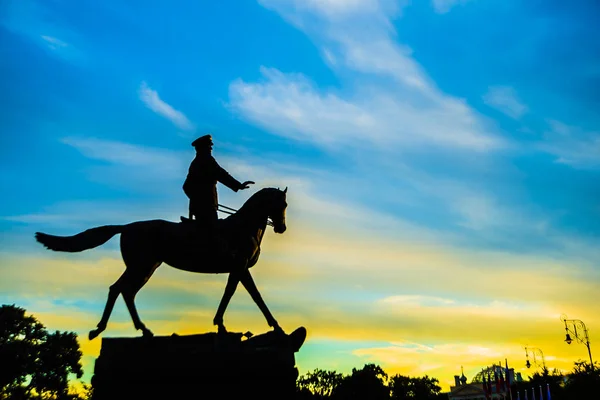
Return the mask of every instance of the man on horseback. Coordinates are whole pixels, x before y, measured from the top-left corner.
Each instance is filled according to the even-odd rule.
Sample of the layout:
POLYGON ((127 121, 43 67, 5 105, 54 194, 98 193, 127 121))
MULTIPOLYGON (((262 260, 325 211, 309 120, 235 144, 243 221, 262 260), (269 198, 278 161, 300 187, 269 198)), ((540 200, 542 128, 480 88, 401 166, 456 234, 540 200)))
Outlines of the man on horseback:
POLYGON ((254 184, 253 180, 241 183, 220 166, 212 155, 212 150, 213 144, 211 135, 205 135, 192 142, 192 146, 196 149, 196 155, 189 168, 189 172, 183 185, 184 192, 190 200, 189 207, 189 218, 194 219, 209 229, 213 228, 218 220, 217 211, 218 207, 217 182, 220 182, 235 192, 249 188, 249 184, 254 184))

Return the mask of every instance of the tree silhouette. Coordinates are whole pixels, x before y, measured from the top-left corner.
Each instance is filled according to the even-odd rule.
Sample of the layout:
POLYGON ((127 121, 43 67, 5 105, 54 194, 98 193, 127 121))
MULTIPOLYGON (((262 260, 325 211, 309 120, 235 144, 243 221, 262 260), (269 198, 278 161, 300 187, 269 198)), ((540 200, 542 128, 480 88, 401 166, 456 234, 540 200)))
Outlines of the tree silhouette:
POLYGON ((569 397, 565 397, 563 385, 564 386, 565 377, 559 370, 555 369, 551 371, 547 368, 543 368, 540 373, 537 371, 530 376, 528 381, 518 382, 513 385, 517 391, 534 390, 538 391, 540 386, 545 394, 548 385, 552 394, 552 400, 565 400, 569 397))
POLYGON ((435 378, 431 378, 426 375, 423 377, 411 377, 400 375, 400 374, 390 377, 389 385, 388 383, 391 393, 391 398, 395 400, 434 400, 444 398, 448 396, 440 394, 442 388, 438 385, 439 381, 435 378))
POLYGON ((328 371, 319 369, 315 369, 313 372, 309 372, 305 375, 299 377, 297 384, 300 392, 308 391, 312 394, 312 398, 305 394, 305 398, 322 399, 328 399, 336 388, 341 382, 343 378, 343 375, 334 371, 328 371))
POLYGON ((59 332, 49 333, 46 329, 35 317, 25 315, 25 309, 13 305, 1 305, 0 314, 0 399, 35 399, 39 398, 64 399, 72 399, 78 397, 69 393, 68 376, 73 373, 77 378, 81 378, 83 371, 80 361, 82 354, 79 347, 76 334, 72 332, 59 332))
POLYGON ((540 386, 544 395, 548 388, 550 389, 552 400, 566 400, 591 398, 592 394, 597 392, 600 387, 600 365, 596 364, 593 370, 589 362, 579 361, 574 363, 574 367, 572 371, 565 375, 560 371, 555 369, 551 371, 545 368, 540 372, 536 372, 529 376, 529 380, 520 382, 515 382, 512 386, 514 395, 519 391, 522 395, 526 390, 530 394, 532 390, 538 393, 540 386))
POLYGON ((580 361, 576 362, 573 371, 569 374, 564 388, 565 394, 565 398, 572 399, 582 399, 589 398, 595 393, 597 393, 600 387, 600 366, 596 363, 593 368, 589 362, 580 361))
POLYGON ((414 377, 395 375, 388 380, 388 375, 378 366, 374 364, 366 364, 362 370, 353 369, 352 374, 347 377, 334 371, 328 371, 317 369, 300 377, 297 382, 297 399, 316 400, 331 399, 340 400, 366 398, 371 399, 422 400, 431 400, 446 399, 448 395, 440 393, 441 389, 436 378, 431 378, 426 375, 422 377, 414 377))
POLYGON ((389 390, 386 383, 388 376, 378 365, 372 364, 366 364, 362 369, 358 370, 353 368, 351 375, 344 377, 340 383, 333 391, 331 398, 337 400, 360 400, 367 399, 372 400, 389 399, 389 390))

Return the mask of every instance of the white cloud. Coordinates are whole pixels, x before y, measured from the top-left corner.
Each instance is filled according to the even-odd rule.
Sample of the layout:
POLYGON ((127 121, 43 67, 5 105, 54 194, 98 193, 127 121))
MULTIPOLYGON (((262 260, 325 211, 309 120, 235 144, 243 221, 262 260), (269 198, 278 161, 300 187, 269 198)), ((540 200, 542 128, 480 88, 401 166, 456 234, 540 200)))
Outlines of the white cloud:
POLYGON ((360 348, 353 351, 354 354, 370 362, 378 363, 391 375, 398 373, 405 375, 422 375, 437 376, 445 390, 454 385, 452 373, 457 374, 461 372, 461 366, 465 367, 464 372, 470 380, 487 363, 495 362, 508 356, 512 359, 518 359, 522 356, 520 347, 491 341, 487 339, 472 340, 476 344, 467 344, 458 337, 450 339, 450 343, 423 344, 410 341, 396 341, 385 346, 377 347, 360 348), (456 367, 456 360, 460 360, 460 365, 456 367))
MULTIPOLYGON (((481 193, 472 192, 466 193, 453 199, 451 206, 463 219, 461 225, 474 230, 479 230, 496 229, 514 224, 516 217, 506 210, 506 208, 499 204, 491 197, 481 193)), ((520 226, 515 226, 515 228, 523 228, 520 226)))
POLYGON ((433 8, 437 14, 444 14, 450 11, 453 7, 467 3, 470 0, 432 0, 433 8))
POLYGON ((378 5, 378 0, 307 0, 305 1, 299 1, 295 2, 296 5, 308 9, 319 12, 332 17, 336 15, 352 14, 358 12, 369 12, 377 9, 378 5))
POLYGON ((151 179, 178 179, 183 180, 187 172, 185 163, 190 161, 190 156, 180 152, 138 145, 116 141, 82 137, 66 137, 60 140, 66 144, 75 148, 85 156, 89 158, 104 161, 114 165, 126 167, 126 173, 122 176, 140 171, 151 179))
POLYGON ((556 156, 556 162, 568 165, 575 168, 596 170, 600 168, 600 132, 590 132, 578 127, 570 126, 558 121, 549 120, 550 129, 544 134, 544 141, 539 144, 539 149, 556 156))
POLYGON ((41 38, 48 43, 48 45, 51 49, 55 50, 59 48, 67 47, 68 45, 69 44, 57 38, 50 36, 42 35, 41 38))
POLYGON ((395 311, 406 315, 408 307, 415 313, 439 312, 441 307, 447 315, 482 315, 508 318, 512 318, 519 314, 525 317, 535 317, 539 318, 552 319, 559 315, 559 311, 555 309, 534 301, 502 301, 486 299, 484 304, 480 298, 478 302, 458 301, 451 299, 425 295, 398 295, 386 297, 380 300, 376 303, 392 314, 395 311))
POLYGON ((448 12, 454 7, 458 5, 462 5, 468 2, 470 0, 432 0, 432 2, 434 9, 436 13, 443 14, 448 12))
POLYGON ((294 14, 309 13, 333 20, 346 20, 360 14, 377 14, 394 13, 409 2, 405 0, 302 0, 258 0, 258 2, 267 8, 278 10, 289 7, 294 11, 284 16, 289 20, 297 24, 302 24, 301 19, 294 18, 294 14))
POLYGON ((387 306, 402 307, 410 307, 437 306, 441 307, 453 305, 456 300, 432 296, 420 295, 397 295, 395 296, 391 296, 381 299, 380 303, 387 306))
POLYGON ((66 137, 60 140, 66 144, 78 149, 81 153, 90 158, 107 161, 128 166, 134 166, 145 167, 159 164, 163 167, 180 163, 178 152, 136 145, 128 143, 93 138, 79 137, 66 137))
POLYGON ((504 144, 488 126, 487 121, 461 99, 442 93, 418 63, 413 59, 409 48, 395 42, 393 29, 390 18, 398 9, 387 2, 376 1, 354 2, 339 13, 340 2, 320 2, 320 8, 304 6, 299 1, 265 0, 261 4, 275 10, 310 36, 317 44, 331 67, 345 75, 352 74, 352 90, 325 90, 318 88, 306 77, 300 74, 284 73, 274 68, 262 68, 263 80, 259 82, 234 81, 230 86, 230 104, 243 118, 256 124, 275 134, 308 141, 332 149, 339 145, 363 148, 368 145, 389 151, 397 151, 416 146, 437 146, 442 148, 486 151, 501 148, 504 144))
POLYGON ((449 101, 439 98, 434 102, 419 105, 380 89, 371 92, 357 95, 352 98, 343 98, 331 92, 320 91, 304 76, 297 74, 285 74, 275 69, 262 68, 264 82, 252 83, 237 80, 230 85, 230 95, 231 105, 243 118, 264 128, 275 134, 299 140, 305 140, 331 149, 341 145, 357 147, 367 145, 398 150, 399 146, 435 146, 482 151, 493 149, 502 145, 502 141, 488 133, 476 116, 462 101, 449 101))
POLYGON ((166 118, 179 128, 185 130, 192 131, 196 128, 189 119, 180 111, 175 109, 170 105, 162 100, 159 96, 157 92, 149 87, 146 82, 142 82, 139 91, 140 98, 146 105, 150 109, 156 113, 166 118))
POLYGON ((53 229, 68 230, 87 229, 91 225, 127 223, 134 221, 161 218, 175 221, 185 213, 185 209, 178 209, 169 204, 145 201, 138 199, 134 199, 129 202, 119 201, 70 201, 54 204, 37 213, 9 216, 1 218, 6 220, 43 228, 49 227, 53 229))
POLYGON ((521 117, 528 111, 528 107, 520 100, 514 88, 506 86, 491 86, 483 97, 484 102, 491 107, 515 119, 519 119, 521 117))

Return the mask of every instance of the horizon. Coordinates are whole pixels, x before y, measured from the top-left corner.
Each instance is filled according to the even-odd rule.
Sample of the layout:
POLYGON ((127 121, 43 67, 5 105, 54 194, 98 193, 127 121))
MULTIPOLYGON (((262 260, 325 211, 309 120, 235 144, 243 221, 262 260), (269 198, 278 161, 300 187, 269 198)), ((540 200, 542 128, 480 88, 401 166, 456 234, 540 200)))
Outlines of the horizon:
MULTIPOLYGON (((547 368, 569 372, 576 360, 588 360, 587 348, 579 343, 567 344, 561 315, 586 322, 593 356, 600 333, 600 249, 600 115, 600 46, 597 41, 600 5, 584 0, 570 3, 475 0, 352 0, 264 0, 201 5, 182 2, 79 2, 7 0, 0 7, 0 50, 2 58, 0 137, 1 189, 0 302, 23 307, 50 329, 74 331, 80 336, 85 374, 88 383, 103 337, 139 336, 120 296, 106 331, 92 342, 86 336, 99 322, 110 286, 124 270, 116 237, 97 249, 71 254, 50 252, 34 241, 34 232, 69 236, 92 227, 153 219, 176 221, 189 212, 182 186, 195 152, 190 142, 207 132, 213 135, 213 157, 237 180, 257 183, 237 193, 218 183, 219 203, 236 208, 263 187, 288 187, 287 232, 277 235, 268 226, 258 264, 250 271, 263 298, 286 333, 305 325, 309 336, 296 358, 301 375, 318 368, 346 373, 367 363, 379 364, 388 374, 437 377, 446 392, 463 367, 469 381, 483 368, 503 359, 525 378, 534 371, 525 367, 525 346, 543 350, 547 368)), ((163 265, 135 298, 140 317, 156 336, 216 332, 212 321, 228 277, 184 272, 163 265)), ((224 323, 230 331, 261 333, 271 329, 241 285, 229 304, 224 323)))

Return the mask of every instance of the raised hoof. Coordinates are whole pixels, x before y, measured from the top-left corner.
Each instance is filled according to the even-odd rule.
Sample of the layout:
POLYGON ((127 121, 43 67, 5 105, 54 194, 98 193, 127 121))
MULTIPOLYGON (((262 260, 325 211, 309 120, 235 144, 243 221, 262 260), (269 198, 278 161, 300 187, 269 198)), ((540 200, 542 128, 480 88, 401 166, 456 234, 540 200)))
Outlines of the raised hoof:
POLYGON ((300 327, 294 331, 290 334, 288 335, 289 339, 289 342, 291 347, 294 352, 298 352, 300 348, 303 344, 305 341, 307 336, 307 332, 306 328, 302 327, 300 327))
POLYGON ((88 335, 88 339, 91 340, 95 339, 98 335, 99 336, 102 331, 103 330, 97 329, 93 329, 95 330, 91 330, 88 335))

